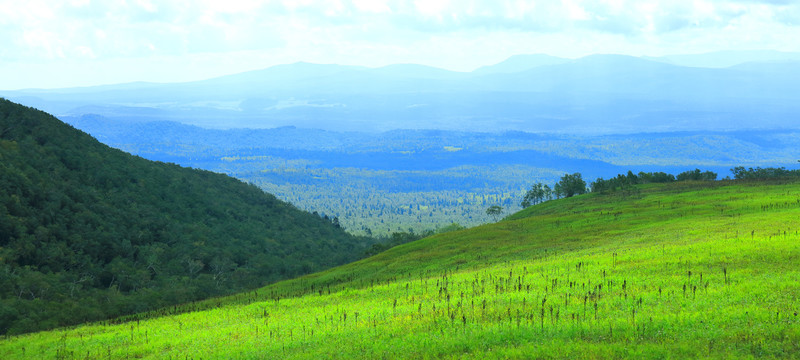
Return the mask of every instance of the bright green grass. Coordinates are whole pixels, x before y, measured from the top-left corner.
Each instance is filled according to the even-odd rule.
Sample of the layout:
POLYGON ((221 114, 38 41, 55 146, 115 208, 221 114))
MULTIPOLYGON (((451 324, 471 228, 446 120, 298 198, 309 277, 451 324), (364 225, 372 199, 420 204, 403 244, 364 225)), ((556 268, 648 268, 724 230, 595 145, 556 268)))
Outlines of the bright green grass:
POLYGON ((336 269, 269 286, 254 292, 192 304, 160 313, 184 312, 176 315, 143 314, 116 325, 102 323, 14 337, 0 341, 0 358, 171 358, 175 359, 280 358, 559 358, 582 359, 609 358, 800 358, 800 183, 745 183, 715 182, 643 187, 637 196, 590 195, 544 203, 517 214, 500 223, 427 238, 336 269))

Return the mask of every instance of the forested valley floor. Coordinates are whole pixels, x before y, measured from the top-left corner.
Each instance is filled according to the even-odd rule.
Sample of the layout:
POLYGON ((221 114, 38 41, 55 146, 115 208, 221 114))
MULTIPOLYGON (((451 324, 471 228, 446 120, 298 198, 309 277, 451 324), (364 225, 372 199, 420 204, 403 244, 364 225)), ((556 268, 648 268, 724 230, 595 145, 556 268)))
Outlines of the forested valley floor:
POLYGON ((729 132, 693 132, 586 136, 514 132, 484 133, 435 130, 400 130, 381 133, 338 132, 297 128, 212 130, 170 122, 144 122, 85 115, 80 117, 63 117, 65 121, 93 135, 106 144, 143 157, 227 174, 253 184, 302 209, 338 220, 342 227, 354 234, 386 237, 396 232, 421 232, 445 228, 455 222, 462 226, 480 225, 494 220, 485 211, 490 206, 502 206, 504 216, 521 209, 520 204, 531 184, 539 182, 552 185, 564 174, 580 172, 588 184, 598 178, 608 178, 628 172, 666 172, 674 175, 697 168, 717 172, 720 179, 730 176, 732 167, 797 167, 796 145, 800 140, 800 131, 776 130, 729 132))

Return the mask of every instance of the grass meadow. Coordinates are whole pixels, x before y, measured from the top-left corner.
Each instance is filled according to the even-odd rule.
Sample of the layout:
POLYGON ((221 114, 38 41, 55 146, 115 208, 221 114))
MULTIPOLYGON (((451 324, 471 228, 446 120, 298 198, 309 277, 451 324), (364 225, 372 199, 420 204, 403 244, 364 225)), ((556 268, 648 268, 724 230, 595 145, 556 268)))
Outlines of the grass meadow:
POLYGON ((194 359, 427 358, 566 358, 573 359, 634 358, 674 359, 693 358, 799 358, 800 350, 800 182, 743 182, 721 181, 639 186, 633 191, 587 195, 551 201, 523 210, 497 223, 438 235, 403 245, 355 263, 243 293, 97 323, 0 339, 0 359, 97 359, 120 358, 194 359))

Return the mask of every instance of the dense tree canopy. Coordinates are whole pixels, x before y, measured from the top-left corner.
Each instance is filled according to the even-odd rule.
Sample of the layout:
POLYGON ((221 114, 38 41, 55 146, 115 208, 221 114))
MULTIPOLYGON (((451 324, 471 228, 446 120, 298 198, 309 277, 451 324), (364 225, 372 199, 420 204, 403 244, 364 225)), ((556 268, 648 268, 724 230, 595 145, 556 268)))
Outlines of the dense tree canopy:
POLYGON ((224 175, 145 160, 108 147, 45 113, 0 99, 0 333, 19 333, 119 315, 241 290, 355 260, 372 244, 370 239, 354 237, 325 219, 297 209, 254 186, 224 175))
POLYGON ((560 180, 554 187, 554 192, 557 197, 571 197, 576 195, 580 195, 586 193, 586 184, 582 177, 581 173, 576 173, 572 174, 566 174, 562 176, 560 180))
POLYGON ((520 205, 522 208, 526 208, 535 205, 544 201, 552 199, 553 192, 549 186, 543 183, 537 182, 527 191, 520 205))
POLYGON ((764 168, 759 167, 753 168, 746 168, 741 166, 730 169, 736 180, 758 180, 779 178, 800 177, 800 170, 788 170, 784 167, 776 168, 772 167, 764 168))
POLYGON ((686 171, 679 174, 675 177, 679 181, 685 181, 689 180, 698 181, 712 181, 717 179, 718 174, 714 172, 710 171, 701 172, 698 168, 694 170, 686 171))
POLYGON ((652 183, 665 183, 677 181, 675 177, 676 176, 662 172, 639 172, 638 175, 633 173, 631 170, 626 175, 620 174, 615 177, 606 180, 601 178, 599 178, 590 185, 591 191, 594 192, 604 192, 620 190, 630 190, 634 185, 652 183))

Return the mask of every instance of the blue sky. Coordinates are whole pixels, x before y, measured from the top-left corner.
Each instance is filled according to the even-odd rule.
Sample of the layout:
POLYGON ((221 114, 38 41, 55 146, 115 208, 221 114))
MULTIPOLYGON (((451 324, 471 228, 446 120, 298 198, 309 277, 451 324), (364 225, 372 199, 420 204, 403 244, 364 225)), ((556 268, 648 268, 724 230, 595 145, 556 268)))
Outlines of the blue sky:
POLYGON ((715 51, 765 49, 794 52, 800 51, 800 3, 792 0, 497 0, 290 0, 266 1, 238 0, 161 1, 147 0, 0 0, 0 89, 65 87, 140 81, 172 82, 194 80, 299 61, 360 65, 373 67, 396 63, 417 63, 467 72, 479 66, 496 63, 512 55, 538 53, 573 58, 595 53, 611 53, 654 56, 715 51))

